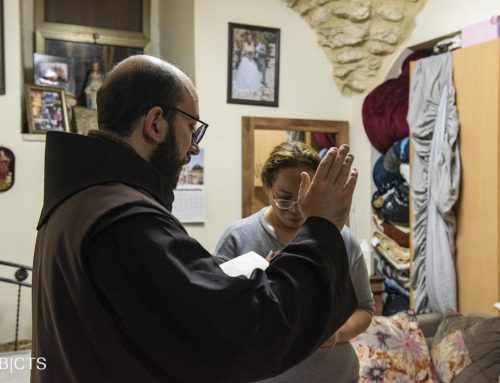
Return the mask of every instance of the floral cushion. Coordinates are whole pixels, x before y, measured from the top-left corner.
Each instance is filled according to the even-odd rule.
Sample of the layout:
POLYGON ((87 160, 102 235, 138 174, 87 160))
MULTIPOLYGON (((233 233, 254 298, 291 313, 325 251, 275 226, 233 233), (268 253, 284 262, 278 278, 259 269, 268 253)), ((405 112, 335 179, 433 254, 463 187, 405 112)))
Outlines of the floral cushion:
POLYGON ((461 371, 472 363, 468 348, 467 350, 462 332, 463 331, 457 330, 447 335, 432 348, 432 359, 434 363, 434 367, 441 380, 446 383, 451 382, 461 371))
POLYGON ((437 374, 442 382, 463 383, 483 383, 498 382, 500 375, 500 317, 487 317, 473 314, 465 315, 450 311, 445 313, 433 339, 432 350, 432 359, 437 374))
POLYGON ((377 382, 396 382, 400 383, 407 382, 426 383, 435 382, 429 353, 424 336, 418 325, 415 314, 411 309, 389 317, 375 316, 369 328, 363 333, 351 340, 353 346, 358 356, 360 364, 360 383, 377 382))

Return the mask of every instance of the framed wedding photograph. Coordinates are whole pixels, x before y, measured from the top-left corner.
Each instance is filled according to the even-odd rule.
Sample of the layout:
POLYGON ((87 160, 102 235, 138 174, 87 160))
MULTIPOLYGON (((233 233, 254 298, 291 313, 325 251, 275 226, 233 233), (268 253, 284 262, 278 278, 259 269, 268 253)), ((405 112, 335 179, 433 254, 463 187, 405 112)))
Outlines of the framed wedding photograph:
POLYGON ((28 128, 29 133, 38 134, 44 134, 49 131, 69 131, 65 92, 63 88, 42 86, 38 85, 25 85, 25 103, 27 116, 28 128))
POLYGON ((269 106, 278 107, 279 91, 279 64, 280 30, 275 28, 232 23, 229 23, 228 54, 228 68, 227 103, 269 106))

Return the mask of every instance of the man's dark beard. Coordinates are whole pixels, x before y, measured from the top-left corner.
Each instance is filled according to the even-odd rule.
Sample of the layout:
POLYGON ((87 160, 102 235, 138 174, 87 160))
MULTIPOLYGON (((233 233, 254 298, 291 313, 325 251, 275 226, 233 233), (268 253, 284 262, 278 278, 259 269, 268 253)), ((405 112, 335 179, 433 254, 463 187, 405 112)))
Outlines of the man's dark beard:
POLYGON ((168 132, 163 142, 161 142, 155 150, 150 161, 151 165, 161 173, 172 188, 176 188, 180 173, 185 162, 185 157, 180 156, 174 129, 176 128, 170 125, 168 132))

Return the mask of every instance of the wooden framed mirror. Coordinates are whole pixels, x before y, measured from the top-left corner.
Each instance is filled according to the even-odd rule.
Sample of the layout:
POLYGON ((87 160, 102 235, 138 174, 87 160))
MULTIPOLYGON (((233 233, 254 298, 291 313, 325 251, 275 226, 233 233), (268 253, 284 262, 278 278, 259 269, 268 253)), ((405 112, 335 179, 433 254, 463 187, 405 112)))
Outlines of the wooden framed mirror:
POLYGON ((349 143, 349 126, 347 121, 301 119, 258 117, 242 116, 242 216, 246 217, 256 212, 269 203, 263 188, 260 176, 261 169, 265 161, 274 147, 285 140, 291 135, 303 132, 300 139, 319 150, 313 139, 313 133, 335 133, 336 146, 349 143))

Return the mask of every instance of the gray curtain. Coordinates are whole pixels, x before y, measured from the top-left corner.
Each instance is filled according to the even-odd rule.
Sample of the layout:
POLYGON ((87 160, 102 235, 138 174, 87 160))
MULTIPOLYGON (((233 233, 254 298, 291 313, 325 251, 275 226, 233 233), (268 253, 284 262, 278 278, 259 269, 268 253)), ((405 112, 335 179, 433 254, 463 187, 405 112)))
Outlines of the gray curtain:
POLYGON ((410 89, 410 101, 407 119, 410 127, 410 136, 413 147, 411 182, 411 190, 413 201, 414 220, 412 224, 412 239, 414 247, 414 253, 412 277, 412 286, 414 290, 415 309, 417 313, 431 312, 442 312, 447 309, 457 310, 456 275, 454 264, 456 220, 453 208, 459 196, 460 172, 460 163, 458 143, 459 124, 455 98, 455 90, 452 78, 452 59, 451 52, 419 60, 413 73, 410 89))

